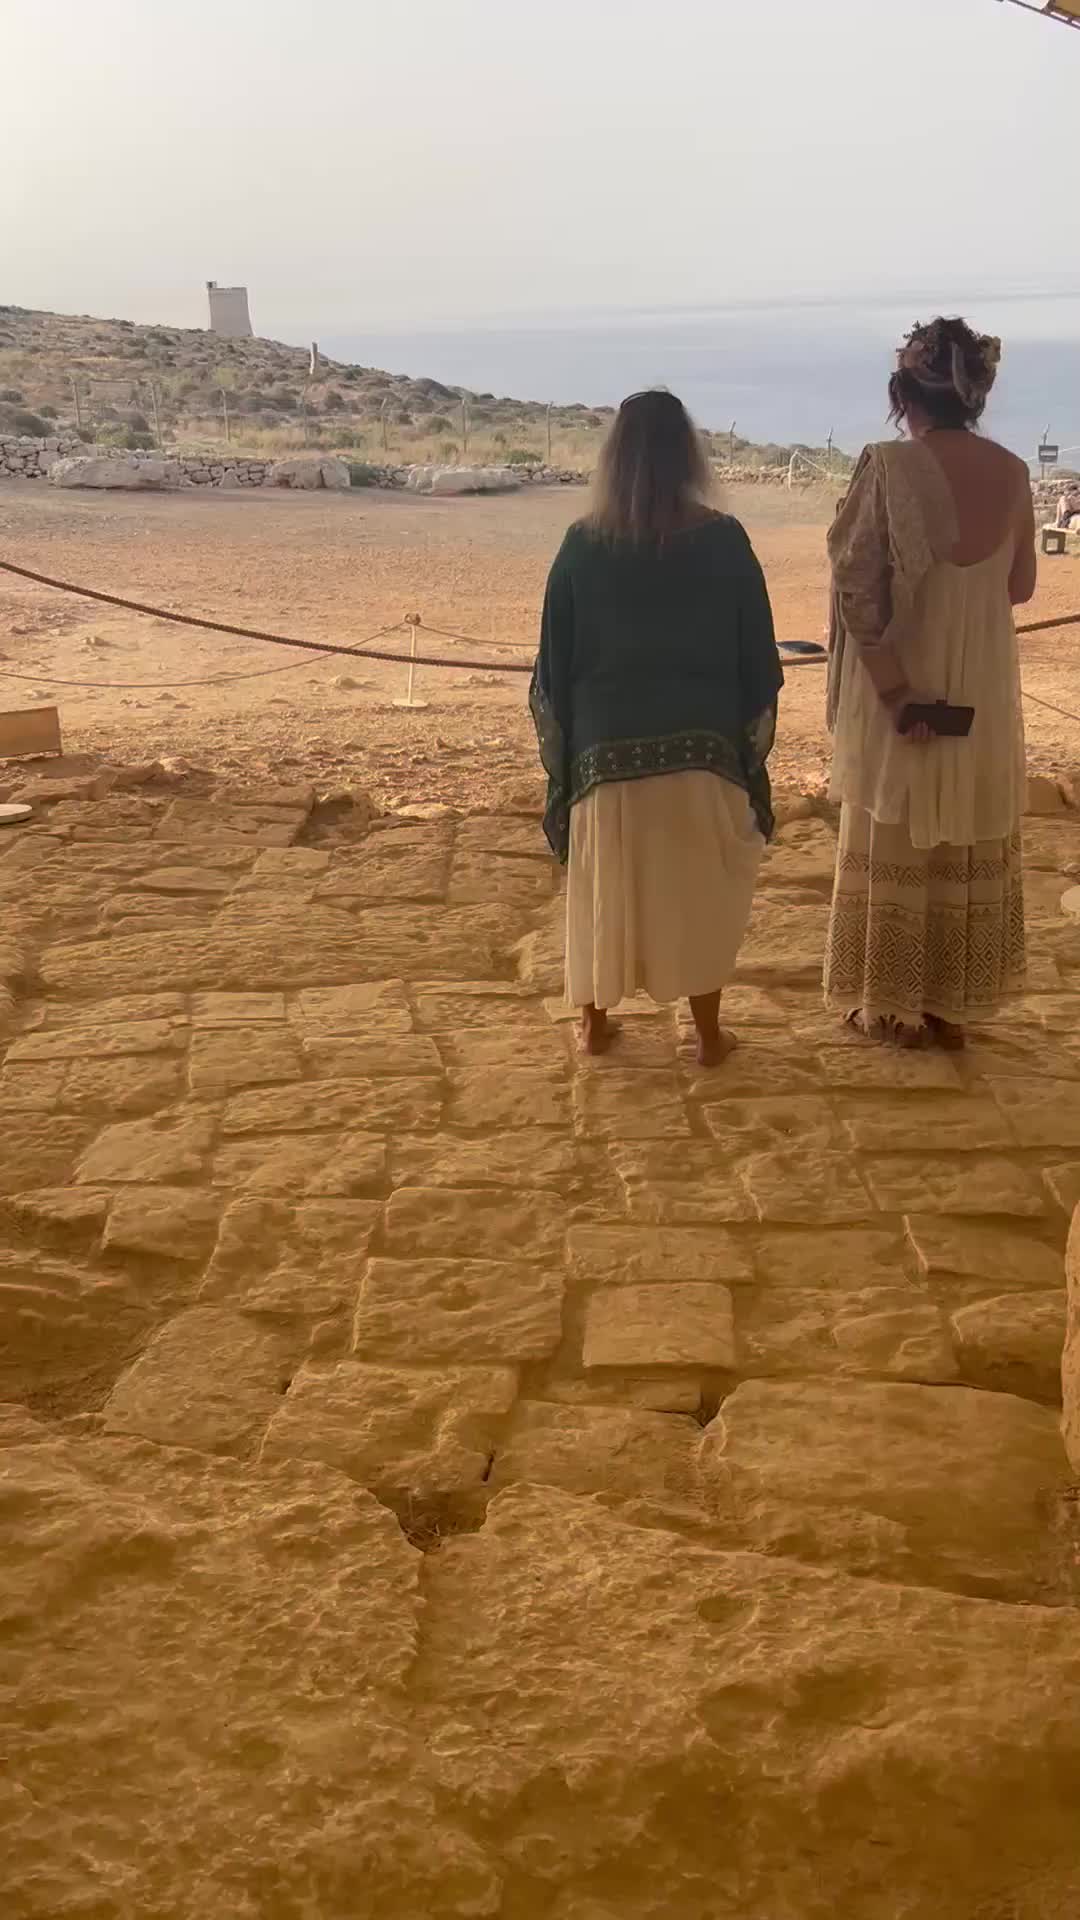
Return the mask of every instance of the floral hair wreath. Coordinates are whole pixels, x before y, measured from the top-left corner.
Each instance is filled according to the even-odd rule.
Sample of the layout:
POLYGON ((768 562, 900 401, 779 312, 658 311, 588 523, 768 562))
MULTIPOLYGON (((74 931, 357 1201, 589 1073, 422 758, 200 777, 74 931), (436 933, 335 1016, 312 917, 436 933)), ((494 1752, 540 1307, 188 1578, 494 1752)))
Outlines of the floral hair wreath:
POLYGON ((917 325, 897 353, 897 369, 909 371, 924 387, 940 390, 953 389, 966 406, 982 406, 994 384, 1002 352, 1000 337, 985 335, 975 336, 979 362, 979 371, 973 371, 966 365, 963 350, 954 342, 950 342, 950 365, 947 373, 932 363, 938 358, 940 347, 933 337, 934 329, 917 325))

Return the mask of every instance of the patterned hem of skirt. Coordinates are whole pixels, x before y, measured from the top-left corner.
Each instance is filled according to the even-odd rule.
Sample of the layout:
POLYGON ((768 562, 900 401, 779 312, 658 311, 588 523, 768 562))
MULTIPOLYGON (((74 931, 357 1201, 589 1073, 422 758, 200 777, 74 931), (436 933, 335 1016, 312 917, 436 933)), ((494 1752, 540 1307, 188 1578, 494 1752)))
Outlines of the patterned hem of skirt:
POLYGON ((930 996, 918 1009, 883 1000, 867 1001, 851 992, 843 993, 832 992, 824 994, 824 1006, 845 1021, 857 1014, 869 1025, 885 1019, 913 1029, 919 1028, 929 1016, 953 1025, 975 1025, 994 1020, 1002 1012, 1008 1001, 1024 992, 1026 983, 1022 977, 1009 983, 993 1002, 959 1007, 930 996))

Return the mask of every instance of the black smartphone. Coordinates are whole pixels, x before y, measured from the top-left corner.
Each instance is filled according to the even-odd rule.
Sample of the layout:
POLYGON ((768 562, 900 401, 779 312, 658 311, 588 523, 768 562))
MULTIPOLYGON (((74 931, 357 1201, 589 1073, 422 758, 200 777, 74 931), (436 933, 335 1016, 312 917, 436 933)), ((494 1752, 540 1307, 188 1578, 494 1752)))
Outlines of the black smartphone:
POLYGON ((932 703, 908 703, 902 711, 899 720, 899 732, 906 735, 918 725, 924 725, 935 734, 943 737, 962 738, 970 734, 975 712, 974 707, 953 705, 941 701, 932 703))

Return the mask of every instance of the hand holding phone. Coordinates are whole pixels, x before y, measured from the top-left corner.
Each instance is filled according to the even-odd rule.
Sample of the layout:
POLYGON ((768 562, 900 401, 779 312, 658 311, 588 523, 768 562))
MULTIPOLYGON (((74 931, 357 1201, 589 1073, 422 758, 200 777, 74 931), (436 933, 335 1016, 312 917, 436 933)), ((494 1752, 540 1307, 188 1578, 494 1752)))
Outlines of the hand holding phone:
POLYGON ((976 710, 971 706, 954 705, 941 700, 928 702, 911 699, 903 705, 897 721, 898 731, 905 736, 914 734, 921 739, 930 736, 949 738, 966 738, 970 733, 976 710))

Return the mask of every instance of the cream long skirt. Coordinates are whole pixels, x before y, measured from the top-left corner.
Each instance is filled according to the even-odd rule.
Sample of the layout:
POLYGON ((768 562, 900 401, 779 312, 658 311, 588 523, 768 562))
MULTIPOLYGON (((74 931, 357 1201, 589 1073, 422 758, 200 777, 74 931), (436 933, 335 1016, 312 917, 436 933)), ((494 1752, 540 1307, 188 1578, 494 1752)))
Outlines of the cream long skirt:
POLYGON ((572 810, 567 902, 567 997, 573 1005, 609 1008, 640 990, 661 1003, 718 990, 729 981, 746 928, 764 844, 746 793, 721 777, 706 771, 687 771, 598 786, 572 810))
POLYGON ((959 1025, 993 1016, 1007 994, 1023 989, 1025 968, 1025 938, 1020 834, 964 847, 940 845, 928 850, 914 848, 905 828, 877 823, 862 808, 842 807, 836 877, 825 964, 825 1004, 844 1015, 859 1010, 868 1026, 883 1018, 918 1026, 926 1013, 959 1025))

